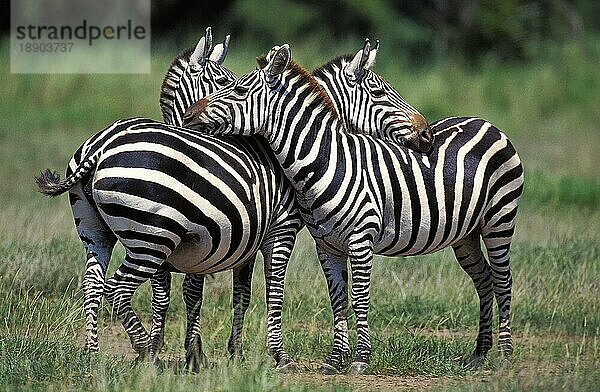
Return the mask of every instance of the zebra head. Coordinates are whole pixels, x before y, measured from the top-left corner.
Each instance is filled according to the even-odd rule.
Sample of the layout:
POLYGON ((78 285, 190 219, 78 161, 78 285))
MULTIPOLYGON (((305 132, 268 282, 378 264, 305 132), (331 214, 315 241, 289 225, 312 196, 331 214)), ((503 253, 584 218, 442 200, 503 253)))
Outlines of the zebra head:
POLYGON ((371 70, 376 58, 379 47, 379 39, 372 48, 370 42, 367 38, 363 47, 354 56, 346 55, 338 58, 313 71, 313 75, 324 88, 334 103, 337 111, 348 130, 358 133, 364 133, 384 139, 391 140, 418 151, 425 152, 429 151, 433 143, 433 135, 426 119, 413 107, 383 78, 371 70))
POLYGON ((287 67, 291 59, 291 53, 288 44, 273 47, 266 57, 257 58, 259 67, 238 79, 233 83, 199 100, 185 112, 183 126, 198 129, 208 133, 222 135, 233 134, 244 135, 261 134, 269 114, 268 105, 269 93, 282 87, 280 76, 287 67))
POLYGON ((228 51, 230 36, 226 36, 224 41, 212 47, 212 29, 208 27, 204 36, 200 38, 195 48, 186 49, 173 60, 166 74, 161 87, 160 102, 161 111, 165 123, 180 126, 183 121, 183 115, 190 106, 201 98, 227 85, 236 79, 236 75, 222 65, 228 51))

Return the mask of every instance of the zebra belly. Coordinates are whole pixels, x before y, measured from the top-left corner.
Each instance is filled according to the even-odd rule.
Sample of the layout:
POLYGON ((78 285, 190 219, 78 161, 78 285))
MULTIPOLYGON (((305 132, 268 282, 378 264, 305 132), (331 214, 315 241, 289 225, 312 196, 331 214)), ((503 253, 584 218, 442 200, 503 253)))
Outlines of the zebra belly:
POLYGON ((206 239, 196 236, 191 236, 181 241, 173 253, 168 257, 167 261, 180 271, 188 273, 193 273, 208 274, 227 270, 243 264, 251 257, 255 255, 258 249, 253 249, 241 255, 236 255, 236 257, 231 257, 225 260, 219 257, 206 257, 212 248, 206 239))
POLYGON ((430 219, 421 219, 413 222, 407 214, 401 215, 400 232, 395 232, 393 224, 389 224, 383 231, 381 238, 374 245, 374 253, 379 255, 388 256, 407 256, 433 253, 452 245, 473 231, 477 229, 483 211, 470 211, 465 215, 460 217, 455 217, 448 222, 444 217, 446 213, 436 211, 440 219, 436 220, 437 224, 434 227, 430 219), (465 222, 472 222, 467 226, 465 222))
POLYGON ((429 240, 427 235, 423 236, 416 235, 416 241, 410 239, 410 233, 405 232, 406 236, 402 235, 393 242, 391 248, 388 241, 385 246, 384 246, 379 243, 375 245, 373 253, 384 256, 407 256, 429 254, 433 253, 450 246, 466 235, 458 233, 444 241, 429 240))
POLYGON ((148 255, 159 264, 165 260, 156 259, 155 254, 164 254, 167 262, 171 263, 173 267, 182 272, 207 274, 227 270, 243 263, 255 255, 264 238, 267 229, 257 213, 257 209, 247 208, 240 221, 231 221, 231 214, 220 213, 219 217, 209 213, 210 203, 196 202, 197 209, 207 213, 201 222, 192 222, 180 211, 170 206, 147 199, 113 190, 102 190, 94 189, 93 195, 105 223, 113 231, 128 253, 134 253, 137 257, 148 258, 148 255))

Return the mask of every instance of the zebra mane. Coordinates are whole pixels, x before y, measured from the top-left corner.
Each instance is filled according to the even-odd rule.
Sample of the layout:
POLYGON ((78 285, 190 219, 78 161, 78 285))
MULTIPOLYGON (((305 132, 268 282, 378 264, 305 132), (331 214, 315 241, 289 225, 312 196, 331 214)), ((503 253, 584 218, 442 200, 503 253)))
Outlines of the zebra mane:
POLYGON ((340 68, 344 63, 348 63, 352 60, 353 56, 352 54, 345 54, 347 55, 342 55, 335 58, 323 65, 313 70, 312 75, 316 77, 325 78, 325 74, 328 72, 332 72, 336 66, 337 67, 340 68))
POLYGON ((310 73, 303 68, 293 60, 291 60, 286 70, 293 76, 299 76, 302 82, 308 84, 311 91, 315 92, 317 96, 317 101, 325 106, 325 108, 335 114, 339 118, 333 102, 327 93, 324 89, 310 73))
POLYGON ((189 65, 190 57, 194 50, 194 46, 184 50, 178 55, 175 58, 171 63, 166 73, 161 85, 159 103, 164 115, 164 108, 170 108, 171 112, 173 110, 174 92, 179 86, 180 81, 183 74, 189 65))

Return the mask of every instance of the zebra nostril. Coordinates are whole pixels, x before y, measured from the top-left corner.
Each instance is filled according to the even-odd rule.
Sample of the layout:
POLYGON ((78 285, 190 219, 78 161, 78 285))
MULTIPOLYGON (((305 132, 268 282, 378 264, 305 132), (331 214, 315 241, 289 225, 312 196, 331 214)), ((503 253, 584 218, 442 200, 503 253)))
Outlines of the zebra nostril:
POLYGON ((432 148, 434 137, 429 124, 423 116, 419 114, 414 114, 411 118, 413 134, 415 139, 416 147, 419 151, 424 152, 428 152, 432 148))
POLYGON ((420 135, 418 136, 420 136, 422 132, 429 129, 429 125, 427 121, 422 115, 418 114, 414 114, 409 117, 409 118, 412 124, 412 129, 420 135))

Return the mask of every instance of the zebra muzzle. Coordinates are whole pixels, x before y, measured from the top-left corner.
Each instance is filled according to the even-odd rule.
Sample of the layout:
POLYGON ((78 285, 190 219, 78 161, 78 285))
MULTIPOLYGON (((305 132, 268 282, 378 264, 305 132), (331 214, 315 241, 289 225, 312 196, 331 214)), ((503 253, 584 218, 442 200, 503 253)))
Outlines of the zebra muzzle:
POLYGON ((186 110, 183 116, 183 125, 186 126, 197 125, 201 124, 200 119, 200 115, 204 113, 208 104, 208 98, 202 98, 191 106, 186 110))
POLYGON ((428 152, 431 148, 434 141, 434 137, 429 124, 423 116, 419 115, 414 115, 411 117, 412 127, 413 131, 417 136, 414 141, 418 150, 422 152, 428 152))

